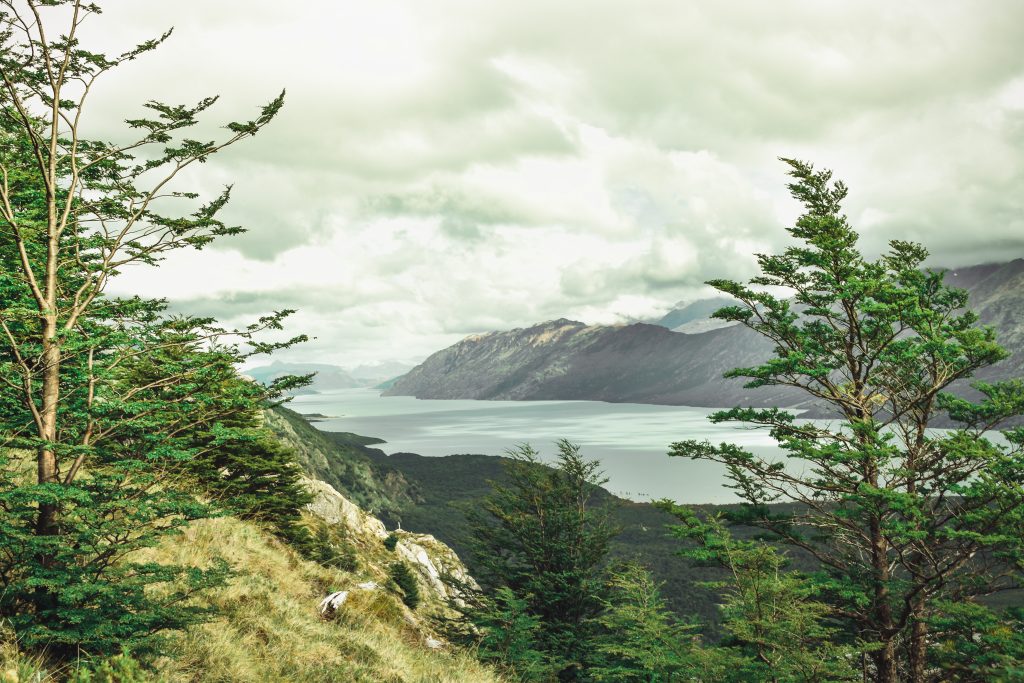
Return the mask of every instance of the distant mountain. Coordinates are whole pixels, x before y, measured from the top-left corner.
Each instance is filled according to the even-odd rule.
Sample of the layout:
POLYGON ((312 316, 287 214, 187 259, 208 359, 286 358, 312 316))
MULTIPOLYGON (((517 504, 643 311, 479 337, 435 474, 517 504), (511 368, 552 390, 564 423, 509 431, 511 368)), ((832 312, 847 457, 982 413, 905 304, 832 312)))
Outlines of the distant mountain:
MULTIPOLYGON (((690 334, 675 332, 658 325, 589 326, 580 322, 561 319, 520 329, 471 336, 435 354, 393 384, 384 395, 412 395, 418 398, 520 400, 593 400, 715 407, 737 405, 811 407, 802 393, 778 388, 744 389, 742 380, 721 377, 730 368, 759 364, 771 355, 771 344, 741 325, 690 334)), ((992 264, 949 271, 948 282, 969 290, 971 307, 978 313, 983 323, 996 326, 1000 340, 1013 354, 1009 359, 981 374, 982 379, 1024 375, 1024 258, 1005 264, 992 264)), ((723 303, 707 301, 705 306, 692 305, 667 323, 685 320, 681 325, 700 324, 701 319, 723 303)))
POLYGON ((413 368, 415 364, 396 361, 384 361, 360 365, 353 368, 347 369, 348 374, 357 380, 361 381, 367 386, 374 386, 394 379, 406 373, 413 368))
POLYGON ((699 300, 685 305, 681 303, 654 324, 673 330, 694 322, 709 322, 711 314, 722 307, 734 304, 731 299, 720 297, 709 299, 699 300))
POLYGON ((309 393, 339 389, 354 388, 367 386, 368 382, 362 381, 352 376, 341 367, 327 364, 293 363, 276 361, 268 365, 245 370, 244 374, 265 384, 285 375, 302 375, 316 372, 312 385, 300 389, 297 393, 309 393))

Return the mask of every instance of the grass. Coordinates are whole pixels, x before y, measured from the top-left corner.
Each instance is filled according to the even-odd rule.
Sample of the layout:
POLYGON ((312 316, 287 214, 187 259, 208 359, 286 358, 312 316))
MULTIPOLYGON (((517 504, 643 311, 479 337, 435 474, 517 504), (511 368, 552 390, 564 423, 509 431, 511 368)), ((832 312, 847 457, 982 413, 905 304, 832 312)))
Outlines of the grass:
MULTIPOLYGON (((80 679, 92 683, 324 683, 342 681, 360 683, 484 683, 501 681, 494 671, 476 661, 470 653, 453 648, 433 651, 424 645, 430 629, 401 603, 400 597, 382 588, 371 591, 354 590, 334 620, 325 620, 317 613, 317 604, 327 593, 351 588, 366 580, 386 581, 388 561, 395 557, 380 545, 379 553, 360 550, 360 569, 355 573, 342 572, 302 559, 294 551, 253 524, 229 517, 194 522, 181 535, 145 552, 146 559, 206 567, 218 559, 226 560, 236 572, 227 586, 197 599, 216 610, 215 620, 169 636, 167 655, 154 662, 154 669, 140 677, 124 678, 102 674, 80 679)), ((55 672, 44 660, 19 653, 10 634, 0 634, 0 683, 55 683, 66 680, 74 671, 55 672)))
POLYGON ((480 683, 499 680, 494 673, 463 652, 430 650, 423 644, 428 631, 407 612, 398 597, 382 589, 374 591, 354 591, 337 619, 326 622, 315 610, 320 599, 329 592, 351 588, 358 582, 381 578, 386 570, 369 558, 360 575, 336 571, 299 558, 294 552, 251 525, 231 517, 194 523, 184 537, 155 549, 156 559, 202 566, 222 557, 238 572, 227 587, 205 598, 219 615, 216 620, 176 636, 172 643, 173 655, 158 662, 158 670, 169 682, 241 682, 299 681, 303 682, 356 681, 399 683, 480 683))

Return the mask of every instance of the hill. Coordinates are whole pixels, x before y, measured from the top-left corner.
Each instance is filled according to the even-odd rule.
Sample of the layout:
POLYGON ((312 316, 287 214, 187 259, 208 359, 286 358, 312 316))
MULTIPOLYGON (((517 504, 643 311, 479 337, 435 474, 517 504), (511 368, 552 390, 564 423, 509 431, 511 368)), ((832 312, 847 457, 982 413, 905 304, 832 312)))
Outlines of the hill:
MULTIPOLYGON (((776 388, 745 389, 740 379, 723 379, 722 374, 733 367, 757 365, 771 355, 770 343, 744 327, 733 326, 692 334, 674 332, 662 326, 641 323, 615 326, 593 326, 564 318, 524 328, 471 336, 433 355, 385 390, 384 395, 405 395, 433 399, 528 400, 591 400, 713 407, 740 405, 812 408, 803 394, 776 388)), ((979 314, 981 322, 996 327, 1000 342, 1012 352, 1012 357, 978 375, 983 379, 1017 376, 1024 370, 1024 323, 1020 313, 1024 308, 1024 258, 1007 263, 985 265, 947 271, 947 281, 968 291, 972 309, 979 314)), ((664 318, 665 324, 699 325, 710 306, 693 305, 664 318)))

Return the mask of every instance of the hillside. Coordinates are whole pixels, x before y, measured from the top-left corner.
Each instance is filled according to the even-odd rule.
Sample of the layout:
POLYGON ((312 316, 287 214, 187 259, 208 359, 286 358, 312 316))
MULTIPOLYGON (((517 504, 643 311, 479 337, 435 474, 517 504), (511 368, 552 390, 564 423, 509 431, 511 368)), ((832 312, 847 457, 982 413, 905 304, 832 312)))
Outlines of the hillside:
MULTIPOLYGON (((736 405, 810 407, 802 394, 775 388, 744 389, 742 380, 721 378, 731 368, 759 364, 771 354, 770 344, 746 328, 733 326, 692 334, 674 332, 660 325, 589 326, 579 322, 561 319, 526 328, 471 336, 431 356, 388 388, 384 395, 405 395, 434 399, 529 400, 591 400, 716 407, 736 405)), ((986 379, 1020 375, 1024 369, 1024 325, 1019 312, 1024 309, 1024 258, 1008 263, 977 266, 947 272, 948 282, 968 290, 972 309, 978 313, 982 323, 996 326, 1000 342, 1011 351, 1012 357, 979 375, 986 379)), ((685 319, 684 326, 701 322, 694 312, 706 310, 695 305, 665 317, 669 325, 685 319)))
POLYGON ((328 438, 326 434, 314 428, 302 415, 282 406, 263 412, 266 424, 278 439, 295 451, 298 462, 309 476, 326 483, 367 511, 384 516, 416 500, 416 489, 395 469, 382 466, 367 455, 362 446, 380 442, 376 439, 354 436, 346 441, 328 438))
MULTIPOLYGON (((311 528, 329 536, 332 546, 348 553, 346 566, 336 568, 306 559, 258 526, 229 516, 192 523, 183 533, 141 553, 143 560, 205 567, 224 561, 233 572, 227 586, 194 598, 214 613, 213 621, 169 634, 168 655, 156 661, 154 671, 124 678, 89 678, 84 680, 168 683, 261 683, 287 681, 307 683, 359 682, 366 683, 479 683, 501 680, 467 653, 446 644, 430 626, 433 616, 446 613, 447 588, 437 579, 443 572, 466 578, 465 568, 452 550, 431 536, 398 531, 396 548, 389 552, 382 541, 389 535, 383 523, 361 510, 323 481, 306 480, 305 484, 316 496, 304 518, 311 528), (389 583, 389 566, 399 560, 411 567, 423 600, 415 611, 408 609, 389 583), (335 597, 334 608, 323 609, 326 596, 335 597)), ((7 641, 0 644, 0 660, 6 681, 56 682, 69 672, 52 671, 41 659, 25 658, 7 641)))

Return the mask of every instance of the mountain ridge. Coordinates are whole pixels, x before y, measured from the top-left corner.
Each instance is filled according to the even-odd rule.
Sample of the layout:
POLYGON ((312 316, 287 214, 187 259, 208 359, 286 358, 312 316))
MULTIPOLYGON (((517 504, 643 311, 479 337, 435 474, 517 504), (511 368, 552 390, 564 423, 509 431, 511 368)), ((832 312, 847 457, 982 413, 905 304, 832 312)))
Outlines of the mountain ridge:
MULTIPOLYGON (((434 354, 383 391, 385 396, 406 395, 429 399, 522 400, 590 400, 712 407, 737 405, 778 406, 810 410, 814 407, 801 392, 780 387, 744 388, 744 379, 722 377, 728 369, 758 365, 771 357, 771 343, 745 327, 731 326, 690 334, 647 323, 613 326, 588 325, 582 322, 561 318, 523 328, 473 335, 434 354)), ((978 313, 981 323, 997 327, 999 341, 1011 352, 1010 358, 977 374, 978 379, 988 380, 1019 375, 1024 369, 1024 328, 1020 314, 1024 309, 1024 258, 1008 262, 945 270, 949 283, 968 290, 971 308, 978 313)), ((688 325, 701 320, 683 315, 688 325)))

